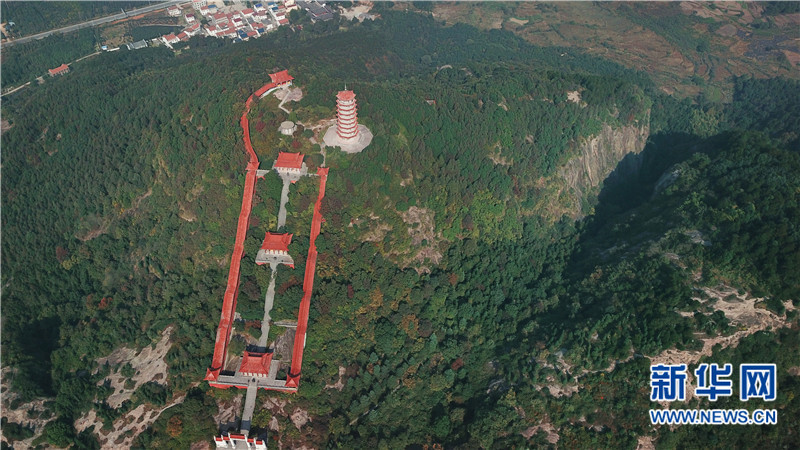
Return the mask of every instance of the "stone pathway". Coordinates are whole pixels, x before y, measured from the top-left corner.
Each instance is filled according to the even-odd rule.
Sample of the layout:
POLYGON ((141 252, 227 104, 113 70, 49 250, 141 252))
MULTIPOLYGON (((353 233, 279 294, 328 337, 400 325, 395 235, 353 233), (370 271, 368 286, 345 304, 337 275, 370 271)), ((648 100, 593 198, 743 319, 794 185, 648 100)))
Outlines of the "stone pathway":
POLYGON ((243 415, 240 429, 242 434, 249 435, 257 394, 258 386, 256 380, 252 379, 248 384, 243 415))
POLYGON ((290 183, 291 182, 289 177, 281 173, 281 178, 283 181, 283 185, 281 193, 280 206, 278 217, 278 221, 277 228, 279 230, 285 225, 287 212, 286 209, 286 203, 288 202, 288 198, 290 183))
POLYGON ((265 297, 264 312, 261 327, 261 336, 258 343, 259 351, 266 351, 271 319, 270 313, 274 303, 275 288, 277 268, 277 264, 272 263, 270 266, 272 271, 271 274, 270 283, 265 297))

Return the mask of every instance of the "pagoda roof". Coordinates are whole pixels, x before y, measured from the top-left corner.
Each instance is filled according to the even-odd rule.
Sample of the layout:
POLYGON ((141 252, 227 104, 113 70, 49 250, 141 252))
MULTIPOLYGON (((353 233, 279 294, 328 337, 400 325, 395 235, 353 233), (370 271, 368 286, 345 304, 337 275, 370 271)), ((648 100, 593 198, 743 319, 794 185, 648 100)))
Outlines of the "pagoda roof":
POLYGON ((284 168, 301 169, 302 167, 304 155, 300 153, 296 153, 280 152, 276 161, 274 165, 275 168, 284 168))
POLYGON ((353 91, 349 90, 345 90, 343 91, 339 91, 337 95, 337 99, 343 101, 355 100, 355 95, 353 91))
POLYGON ((293 234, 282 234, 267 232, 261 247, 261 249, 265 250, 269 250, 280 251, 288 252, 288 246, 291 242, 293 234))
POLYGON ((271 79, 272 83, 279 84, 285 83, 293 80, 294 78, 288 74, 288 70, 282 70, 284 71, 277 72, 269 75, 271 79))
MULTIPOLYGON (((245 351, 239 371, 241 372, 268 375, 269 373, 269 369, 273 355, 272 353, 266 353, 262 354, 245 351)), ((231 435, 232 438, 235 435, 231 435)))
POLYGON ((210 381, 216 381, 218 378, 220 372, 219 368, 213 370, 209 368, 207 368, 207 372, 206 376, 203 380, 210 381))

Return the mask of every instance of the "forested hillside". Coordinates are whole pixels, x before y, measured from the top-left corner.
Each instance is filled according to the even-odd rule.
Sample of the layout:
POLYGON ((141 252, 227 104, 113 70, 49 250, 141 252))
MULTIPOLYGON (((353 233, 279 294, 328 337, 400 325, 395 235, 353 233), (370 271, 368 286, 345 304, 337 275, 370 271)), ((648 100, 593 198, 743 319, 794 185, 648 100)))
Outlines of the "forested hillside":
POLYGON ((43 39, 6 48, 3 51, 3 88, 12 86, 35 80, 38 77, 46 76, 49 70, 95 52, 99 41, 94 30, 90 29, 85 29, 65 35, 53 35, 43 39))
MULTIPOLYGON (((359 118, 376 136, 362 154, 348 155, 328 148, 329 177, 302 384, 297 395, 260 394, 285 401, 284 416, 266 409, 253 419, 254 430, 267 430, 274 417, 280 431, 270 433, 285 446, 401 448, 412 444, 496 448, 546 445, 555 433, 561 447, 634 447, 642 435, 668 446, 691 439, 710 447, 799 444, 797 378, 789 369, 800 365, 796 310, 800 295, 800 167, 797 126, 800 86, 791 80, 736 79, 734 100, 726 105, 703 97, 678 101, 655 88, 645 75, 574 51, 535 47, 505 31, 482 32, 464 25, 444 27, 428 16, 382 11, 383 18, 322 35, 281 29, 268 39, 233 45, 194 37, 178 55, 160 47, 103 54, 74 66, 71 73, 3 99, 3 116, 12 127, 3 133, 2 244, 4 407, 17 408, 44 397, 47 406, 28 415, 47 424, 36 442, 90 448, 137 404, 155 408, 187 395, 135 440, 137 446, 178 448, 209 439, 217 427, 211 418, 235 393, 196 388, 210 360, 243 185, 244 156, 238 119, 245 99, 273 70, 287 68, 304 94, 291 116, 308 126, 333 116, 334 94, 346 84, 358 94, 359 118), (749 427, 726 428, 713 435, 689 427, 673 431, 649 425, 648 364, 668 349, 688 352, 740 331, 740 346, 714 350, 712 361, 778 363, 780 425, 753 432, 749 427), (544 184, 604 127, 637 126, 653 133, 629 174, 610 179, 591 200, 593 214, 581 221, 541 214, 536 206, 560 187, 544 184), (170 328, 169 378, 141 385, 130 399, 112 407, 107 379, 115 375, 131 381, 137 374, 129 367, 97 364, 119 346, 146 347, 170 328), (702 293, 723 285, 751 298, 784 328, 753 333, 702 293), (103 420, 105 430, 76 428, 91 409, 103 420), (297 428, 287 416, 300 409, 312 420, 297 428)), ((292 145, 274 132, 287 116, 266 98, 252 110, 253 141, 265 167, 278 145, 292 145)), ((246 262, 240 304, 256 304, 263 291, 246 262)), ((21 424, 2 427, 5 439, 30 439, 30 431, 21 424)), ((275 191, 259 196, 259 208, 274 206, 275 191)), ((280 283, 289 294, 300 290, 287 278, 280 283)), ((272 219, 264 212, 252 227, 272 219)))
POLYGON ((127 10, 148 6, 148 2, 140 1, 88 2, 80 1, 63 1, 46 3, 34 1, 3 1, 0 5, 2 9, 3 22, 13 22, 15 26, 7 27, 9 34, 14 37, 22 37, 90 20, 96 18, 120 13, 122 9, 127 10))

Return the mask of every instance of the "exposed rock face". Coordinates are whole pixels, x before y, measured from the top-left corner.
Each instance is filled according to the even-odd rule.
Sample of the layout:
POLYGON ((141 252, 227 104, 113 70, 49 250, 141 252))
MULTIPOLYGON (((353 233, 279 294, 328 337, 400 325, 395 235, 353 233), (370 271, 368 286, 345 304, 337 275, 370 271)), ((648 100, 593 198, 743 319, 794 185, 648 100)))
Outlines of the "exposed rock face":
POLYGON ((568 206, 568 210, 561 212, 575 218, 579 218, 591 213, 587 206, 587 200, 595 196, 601 183, 615 170, 621 177, 638 171, 641 159, 630 156, 637 155, 642 151, 649 135, 649 116, 643 126, 630 125, 617 128, 604 125, 599 134, 585 141, 578 146, 578 153, 559 170, 558 177, 563 178, 565 184, 559 195, 559 203, 563 206, 568 206))

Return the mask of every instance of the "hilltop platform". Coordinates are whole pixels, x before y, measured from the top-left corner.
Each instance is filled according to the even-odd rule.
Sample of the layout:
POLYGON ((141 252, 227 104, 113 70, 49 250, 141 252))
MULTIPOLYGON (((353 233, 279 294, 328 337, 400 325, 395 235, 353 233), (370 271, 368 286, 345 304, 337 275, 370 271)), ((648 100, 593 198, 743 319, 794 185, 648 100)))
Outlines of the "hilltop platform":
POLYGON ((329 128, 326 132, 323 139, 326 146, 331 147, 340 147, 343 152, 351 154, 359 153, 371 143, 373 136, 372 132, 364 124, 358 124, 358 133, 355 138, 347 139, 341 138, 337 133, 337 126, 335 125, 329 128))

